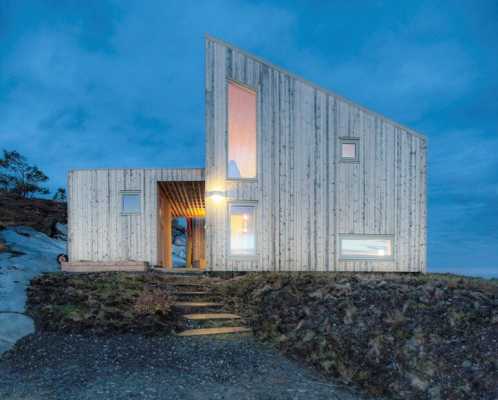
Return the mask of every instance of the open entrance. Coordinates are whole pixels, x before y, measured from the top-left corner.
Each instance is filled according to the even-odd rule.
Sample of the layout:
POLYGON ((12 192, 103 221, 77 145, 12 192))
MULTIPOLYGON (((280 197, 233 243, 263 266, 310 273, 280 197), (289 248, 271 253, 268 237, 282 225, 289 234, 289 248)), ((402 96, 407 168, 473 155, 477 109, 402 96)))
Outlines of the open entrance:
POLYGON ((158 226, 158 250, 160 266, 168 268, 205 268, 205 181, 160 181, 158 185, 158 226))

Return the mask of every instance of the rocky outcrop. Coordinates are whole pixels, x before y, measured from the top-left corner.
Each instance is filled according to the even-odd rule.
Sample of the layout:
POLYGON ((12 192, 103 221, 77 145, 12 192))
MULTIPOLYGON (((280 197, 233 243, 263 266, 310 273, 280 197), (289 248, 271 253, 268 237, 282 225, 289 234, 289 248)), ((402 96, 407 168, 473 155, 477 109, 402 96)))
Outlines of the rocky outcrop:
POLYGON ((47 235, 53 237, 58 231, 56 227, 57 223, 62 224, 67 224, 67 206, 65 202, 61 202, 43 199, 26 199, 12 194, 0 193, 0 229, 16 226, 21 226, 30 227, 47 235))
POLYGON ((237 311, 250 321, 255 332, 261 339, 273 341, 285 353, 306 361, 326 374, 360 386, 372 394, 404 399, 498 399, 498 283, 488 281, 432 274, 423 276, 359 274, 253 274, 240 278, 235 278, 220 286, 219 290, 237 311))
MULTIPOLYGON (((55 271, 59 268, 55 258, 58 254, 66 252, 66 241, 50 237, 29 227, 17 226, 7 228, 0 231, 0 242, 5 243, 5 247, 0 246, 0 353, 12 347, 18 339, 33 332, 34 328, 33 322, 30 317, 24 315, 26 299, 26 288, 32 278, 44 272, 55 271)), ((66 230, 66 225, 56 224, 59 231, 56 237, 64 237, 66 230)))

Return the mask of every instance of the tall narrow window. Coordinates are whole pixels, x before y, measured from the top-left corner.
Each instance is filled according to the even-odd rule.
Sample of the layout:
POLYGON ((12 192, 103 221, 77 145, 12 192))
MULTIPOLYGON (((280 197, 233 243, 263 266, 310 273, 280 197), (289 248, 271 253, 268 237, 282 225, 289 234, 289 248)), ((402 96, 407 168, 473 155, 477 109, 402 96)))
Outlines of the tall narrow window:
POLYGON ((252 179, 256 178, 256 109, 256 92, 232 82, 228 82, 228 154, 227 177, 230 179, 252 179))
POLYGON ((230 255, 237 256, 254 256, 256 252, 255 223, 255 214, 256 206, 248 204, 230 204, 229 209, 230 237, 230 255))

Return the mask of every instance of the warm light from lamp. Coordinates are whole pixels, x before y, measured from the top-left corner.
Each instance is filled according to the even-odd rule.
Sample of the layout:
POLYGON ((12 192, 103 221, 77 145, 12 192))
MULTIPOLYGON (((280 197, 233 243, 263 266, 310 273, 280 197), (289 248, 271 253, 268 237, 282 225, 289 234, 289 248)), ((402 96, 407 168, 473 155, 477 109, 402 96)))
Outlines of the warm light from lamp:
POLYGON ((215 204, 218 204, 222 202, 224 198, 224 192, 222 191, 216 190, 218 191, 214 191, 208 192, 208 197, 212 199, 215 204))

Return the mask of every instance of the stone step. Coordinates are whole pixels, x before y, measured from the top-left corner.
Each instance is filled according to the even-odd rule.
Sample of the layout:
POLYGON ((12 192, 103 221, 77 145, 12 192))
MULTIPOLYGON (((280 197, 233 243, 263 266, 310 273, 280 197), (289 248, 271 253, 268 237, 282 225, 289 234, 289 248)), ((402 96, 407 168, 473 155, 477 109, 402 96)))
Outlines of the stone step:
POLYGON ((200 321, 198 320, 225 320, 238 319, 242 318, 239 315, 227 313, 196 313, 192 314, 188 314, 182 315, 184 319, 200 321))
POLYGON ((251 332, 251 329, 249 328, 239 326, 237 327, 227 327, 205 328, 191 329, 183 331, 177 334, 177 336, 199 336, 208 335, 229 334, 242 333, 251 332))
POLYGON ((175 308, 176 307, 190 308, 195 307, 220 307, 224 304, 221 303, 213 302, 178 302, 174 303, 175 308))

